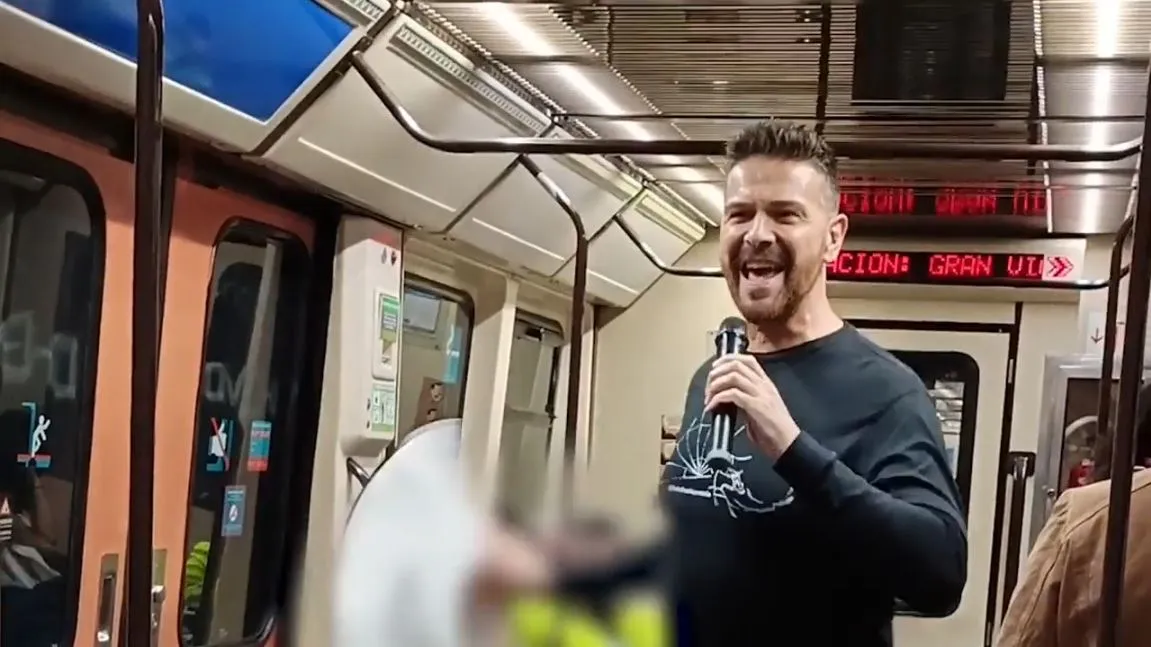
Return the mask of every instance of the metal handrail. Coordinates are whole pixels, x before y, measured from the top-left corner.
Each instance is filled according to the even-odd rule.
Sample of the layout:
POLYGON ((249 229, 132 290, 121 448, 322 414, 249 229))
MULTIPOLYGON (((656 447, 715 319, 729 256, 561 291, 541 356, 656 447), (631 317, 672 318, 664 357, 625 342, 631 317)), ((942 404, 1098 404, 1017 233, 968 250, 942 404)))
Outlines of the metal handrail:
MULTIPOLYGON (((1148 188, 1148 175, 1151 171, 1151 154, 1144 146, 1139 161, 1139 176, 1133 227, 1126 311, 1127 320, 1124 335, 1118 387, 1119 393, 1111 461, 1111 484, 1099 615, 1100 647, 1116 647, 1119 643, 1127 539, 1134 465, 1134 438, 1138 415, 1138 395, 1141 388, 1151 284, 1151 192, 1148 188)), ((1151 123, 1151 95, 1147 96, 1145 108, 1144 134, 1151 123)), ((1104 322, 1107 327, 1116 327, 1115 319, 1104 322)), ((1102 375, 1103 381, 1110 381, 1110 375, 1102 375)))
POLYGON ((134 204, 131 351, 128 529, 126 540, 123 617, 120 644, 134 646, 152 644, 153 569, 152 546, 154 518, 155 421, 161 312, 161 251, 162 139, 162 79, 164 60, 164 10, 162 0, 136 0, 138 59, 135 94, 134 204))
MULTIPOLYGON (((1120 281, 1116 280, 1108 285, 1107 297, 1105 306, 1104 335, 1102 346, 1101 372, 1097 402, 1096 434, 1108 433, 1112 407, 1111 397, 1117 336, 1118 296, 1120 281)), ((1135 219, 1133 215, 1126 218, 1115 233, 1110 258, 1110 273, 1115 276, 1124 277, 1130 269, 1130 265, 1123 265, 1123 249, 1133 230, 1135 219)))
POLYGON ((361 487, 366 487, 372 475, 352 457, 348 456, 345 463, 348 474, 356 480, 361 487))
MULTIPOLYGON (((1143 115, 1108 115, 1104 117, 1081 115, 1047 115, 1028 117, 993 112, 964 115, 930 114, 901 114, 895 112, 888 114, 831 114, 820 117, 820 121, 831 123, 838 122, 874 124, 953 125, 981 124, 995 122, 1009 122, 1015 124, 1125 122, 1142 122, 1143 115)), ((551 114, 557 120, 572 119, 614 122, 641 122, 680 121, 724 122, 755 121, 767 118, 790 121, 811 121, 813 115, 712 113, 694 112, 670 113, 628 113, 612 114, 572 111, 555 111, 551 114)))
MULTIPOLYGON (((429 147, 443 152, 463 154, 490 153, 512 153, 526 155, 669 155, 708 156, 724 155, 727 143, 719 140, 659 139, 646 140, 515 137, 484 139, 456 139, 438 138, 426 132, 410 114, 395 101, 376 72, 368 66, 362 53, 358 52, 351 55, 351 64, 388 111, 411 137, 429 147)), ((1058 145, 1054 144, 956 143, 932 142, 846 141, 831 144, 839 155, 847 158, 870 159, 946 159, 1090 162, 1120 161, 1140 152, 1143 139, 1138 138, 1125 142, 1103 146, 1058 145)))
MULTIPOLYGON (((1101 612, 1101 647, 1115 647, 1121 601, 1126 537, 1133 466, 1131 459, 1138 391, 1140 387, 1151 276, 1151 192, 1144 192, 1145 175, 1151 167, 1141 138, 1105 147, 951 143, 846 142, 833 145, 841 156, 873 159, 896 158, 1006 159, 1083 162, 1115 161, 1141 153, 1137 209, 1130 226, 1135 230, 1130 267, 1118 267, 1113 261, 1109 279, 1082 281, 1020 281, 1000 280, 963 282, 956 285, 1086 290, 1110 287, 1109 302, 1117 299, 1117 285, 1124 275, 1130 275, 1127 309, 1128 316, 1119 381, 1118 417, 1112 461, 1111 511, 1107 530, 1101 612)), ((353 54, 351 64, 388 111, 412 138, 437 151, 462 154, 499 153, 560 155, 573 154, 602 155, 716 155, 724 153, 723 142, 696 140, 567 140, 531 138, 457 139, 437 138, 426 132, 390 95, 380 77, 365 63, 362 54, 353 54)), ((568 402, 565 450, 573 450, 578 415, 579 365, 577 352, 581 349, 583 302, 586 296, 586 258, 588 241, 581 222, 563 192, 542 173, 532 173, 569 216, 577 232, 575 285, 573 289, 572 357, 568 378, 568 402)), ((613 220, 649 260, 662 271, 676 276, 717 277, 717 270, 667 267, 619 216, 613 220)), ((1149 94, 1145 126, 1151 121, 1151 98, 1149 94)), ((573 458, 565 455, 565 476, 573 458)))

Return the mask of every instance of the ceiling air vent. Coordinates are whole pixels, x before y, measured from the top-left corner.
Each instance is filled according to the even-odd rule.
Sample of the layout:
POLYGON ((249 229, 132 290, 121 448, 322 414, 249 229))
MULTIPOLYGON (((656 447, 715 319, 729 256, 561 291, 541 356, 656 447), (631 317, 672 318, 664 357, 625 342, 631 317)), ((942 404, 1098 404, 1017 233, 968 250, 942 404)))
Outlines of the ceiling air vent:
POLYGON ((997 102, 1005 100, 1010 33, 1011 3, 1004 0, 861 0, 856 9, 856 34, 852 101, 892 103, 933 102, 997 102))
POLYGON ((738 9, 734 9, 723 7, 696 7, 683 10, 685 22, 690 23, 725 24, 739 24, 742 18, 742 14, 738 9))

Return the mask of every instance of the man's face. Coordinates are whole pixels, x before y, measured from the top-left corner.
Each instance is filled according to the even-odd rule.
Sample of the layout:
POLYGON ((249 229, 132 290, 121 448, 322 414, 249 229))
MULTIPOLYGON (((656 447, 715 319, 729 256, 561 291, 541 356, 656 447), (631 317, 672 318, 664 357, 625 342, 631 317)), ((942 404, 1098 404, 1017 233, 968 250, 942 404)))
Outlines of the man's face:
POLYGON ((825 264, 835 259, 840 250, 847 227, 846 217, 840 214, 827 178, 814 164, 755 156, 737 163, 728 175, 725 211, 720 230, 721 265, 733 299, 743 317, 752 324, 783 322, 793 315, 808 294, 819 285, 822 290, 825 264))

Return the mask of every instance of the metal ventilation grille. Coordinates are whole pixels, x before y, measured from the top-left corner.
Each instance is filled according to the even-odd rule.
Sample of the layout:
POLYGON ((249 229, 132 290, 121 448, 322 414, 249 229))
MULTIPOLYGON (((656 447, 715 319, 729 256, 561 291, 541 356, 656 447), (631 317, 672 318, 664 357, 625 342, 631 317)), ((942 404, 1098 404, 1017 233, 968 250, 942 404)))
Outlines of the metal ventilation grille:
MULTIPOLYGON (((1095 144, 1124 141, 1141 133, 1151 1, 1118 3, 1119 28, 1101 44, 1097 19, 1104 4, 1089 0, 1014 0, 993 5, 1011 11, 1004 73, 995 38, 983 43, 985 61, 990 55, 1003 86, 992 101, 854 101, 857 6, 873 0, 831 0, 819 3, 782 0, 758 3, 727 0, 632 0, 502 4, 503 10, 539 37, 531 44, 490 16, 491 4, 447 1, 415 4, 432 8, 536 89, 601 137, 633 139, 726 139, 751 120, 774 116, 820 127, 832 142, 889 140, 946 142, 1095 144), (588 117, 588 113, 630 114, 631 121, 588 117), (655 112, 673 116, 656 120, 634 119, 635 115, 655 112), (575 74, 594 83, 572 84, 575 74), (747 116, 745 121, 716 115, 747 116), (1035 118, 1051 116, 1042 126, 1035 118), (1100 91, 1103 76, 1110 86, 1100 91)), ((1055 230, 1067 233, 1110 233, 1125 214, 1132 161, 1104 164, 934 161, 930 164, 904 160, 842 160, 840 168, 845 180, 883 183, 894 179, 919 184, 1039 182, 1051 170, 1051 221, 1055 230), (1094 192, 1082 187, 1100 184, 1100 175, 1109 186, 1094 192)), ((692 192, 682 179, 692 174, 720 182, 722 171, 703 157, 677 160, 633 159, 684 197, 692 192)), ((967 6, 999 1, 967 0, 967 6)))
MULTIPOLYGON (((856 3, 834 2, 827 17, 817 4, 723 7, 626 4, 553 10, 660 112, 702 116, 671 121, 676 128, 692 139, 725 139, 752 120, 770 116, 786 118, 815 127, 822 115, 825 132, 832 140, 906 139, 921 141, 987 141, 1026 143, 1030 139, 1026 120, 1031 112, 1034 29, 1030 3, 1011 3, 1008 44, 1005 53, 1001 102, 918 102, 913 105, 888 105, 877 120, 875 105, 862 106, 853 101, 856 42, 856 3), (705 118, 710 114, 748 115, 748 121, 705 118), (825 59, 827 84, 821 88, 821 57, 825 59)), ((943 179, 976 182, 1035 179, 1026 163, 953 162, 942 160, 929 166, 903 161, 844 160, 840 168, 846 176, 935 181, 943 179)))
POLYGON ((961 101, 997 102, 1005 100, 1011 13, 1010 4, 1001 0, 970 0, 960 3, 943 0, 865 0, 856 7, 856 40, 853 97, 856 101, 878 102, 881 107, 888 102, 961 101))

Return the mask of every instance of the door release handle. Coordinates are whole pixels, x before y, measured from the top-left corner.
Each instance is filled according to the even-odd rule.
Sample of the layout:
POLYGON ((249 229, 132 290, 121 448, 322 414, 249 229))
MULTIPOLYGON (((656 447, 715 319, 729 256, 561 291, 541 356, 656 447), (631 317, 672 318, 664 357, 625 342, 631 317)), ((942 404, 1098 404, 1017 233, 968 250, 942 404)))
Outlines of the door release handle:
POLYGON ((154 585, 151 590, 151 622, 152 642, 153 646, 158 644, 159 632, 163 603, 166 598, 166 591, 164 585, 154 585))
POLYGON ((95 647, 110 647, 112 643, 115 617, 119 554, 106 554, 101 557, 99 575, 96 627, 94 642, 95 647))
POLYGON ((150 592, 151 640, 153 647, 159 644, 163 605, 166 599, 166 589, 165 584, 167 549, 155 549, 153 553, 152 573, 153 583, 150 592))

